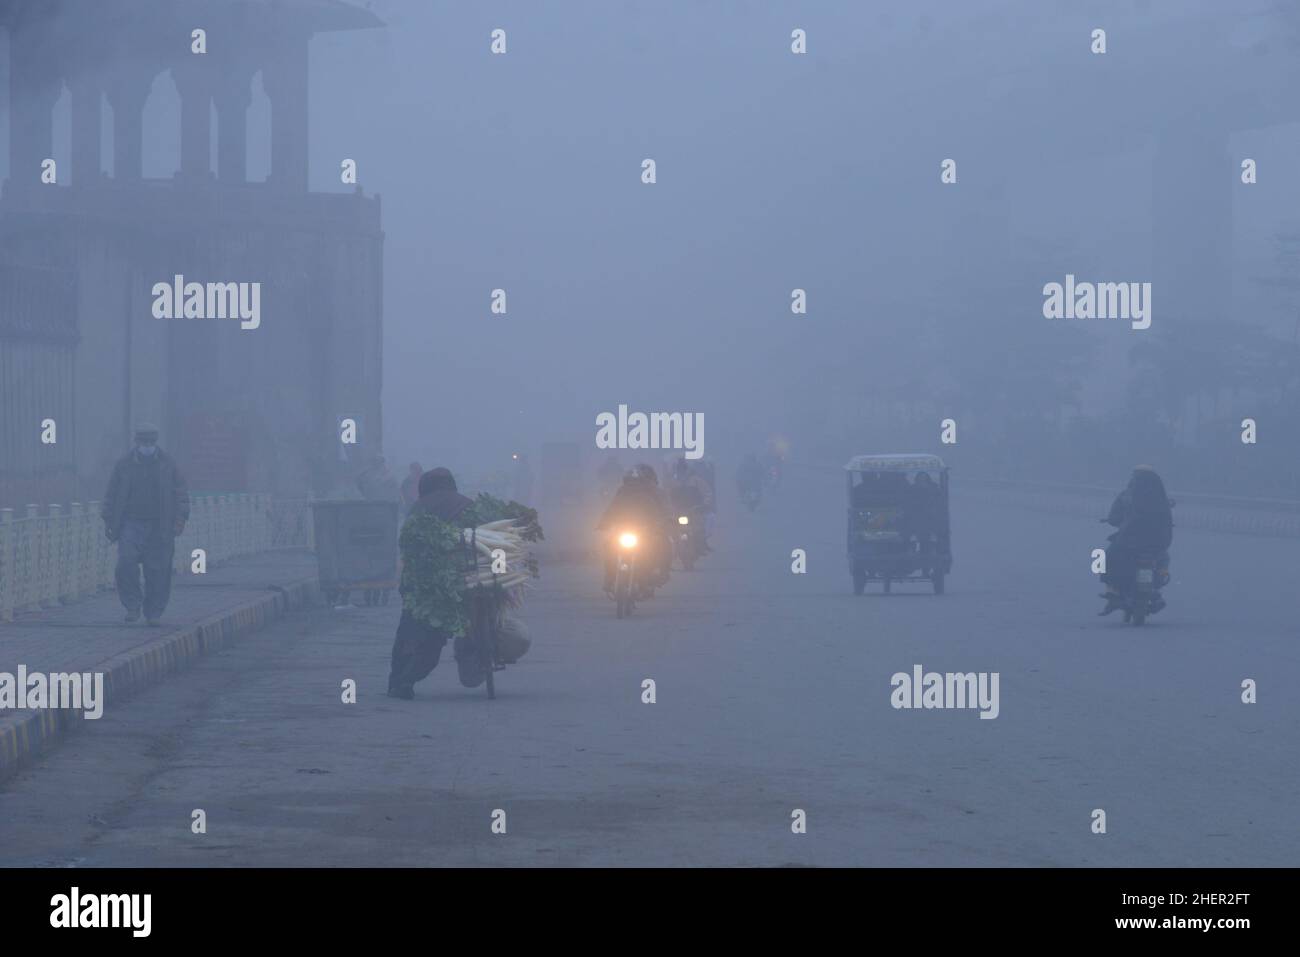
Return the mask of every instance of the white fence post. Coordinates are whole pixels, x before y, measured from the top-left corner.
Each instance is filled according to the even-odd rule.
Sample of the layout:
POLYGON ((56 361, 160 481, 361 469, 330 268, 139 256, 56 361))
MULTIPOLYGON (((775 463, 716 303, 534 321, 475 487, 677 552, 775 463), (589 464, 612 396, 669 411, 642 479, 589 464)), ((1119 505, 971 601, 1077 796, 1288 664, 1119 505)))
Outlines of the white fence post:
POLYGON ((91 579, 89 586, 94 592, 109 587, 113 582, 114 546, 108 540, 100 524, 102 520, 100 513, 101 503, 92 500, 88 505, 92 547, 91 556, 91 579))
POLYGON ((95 515, 82 503, 74 501, 71 505, 71 524, 74 546, 71 562, 72 567, 71 572, 70 591, 73 597, 78 599, 92 592, 96 586, 95 577, 96 568, 94 547, 95 515))
POLYGON ((259 551, 267 550, 271 547, 272 533, 272 525, 271 502, 269 495, 257 492, 255 505, 257 517, 258 543, 259 551))
POLYGON ((65 514, 60 504, 49 504, 46 525, 50 540, 48 578, 49 588, 45 604, 62 604, 71 600, 69 583, 72 575, 75 544, 69 516, 65 514))
POLYGON ((230 545, 229 524, 227 520, 228 507, 227 496, 219 495, 215 497, 214 513, 216 528, 216 537, 218 541, 218 550, 220 559, 224 561, 230 556, 230 545))
POLYGON ((254 550, 251 538, 252 528, 250 497, 245 491, 238 494, 239 538, 239 555, 250 555, 254 550))
POLYGON ((16 611, 27 611, 40 602, 40 529, 36 528, 36 506, 30 505, 23 510, 23 517, 16 522, 18 533, 14 562, 18 575, 18 594, 13 604, 16 611))

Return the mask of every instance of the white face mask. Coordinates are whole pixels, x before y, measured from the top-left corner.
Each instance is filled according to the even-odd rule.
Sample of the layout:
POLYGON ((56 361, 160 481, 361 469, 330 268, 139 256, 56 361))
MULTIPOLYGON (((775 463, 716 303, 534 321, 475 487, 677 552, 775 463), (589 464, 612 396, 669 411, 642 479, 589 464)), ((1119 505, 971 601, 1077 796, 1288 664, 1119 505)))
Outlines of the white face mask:
POLYGON ((157 452, 157 445, 138 445, 137 450, 140 454, 146 457, 151 457, 157 452))

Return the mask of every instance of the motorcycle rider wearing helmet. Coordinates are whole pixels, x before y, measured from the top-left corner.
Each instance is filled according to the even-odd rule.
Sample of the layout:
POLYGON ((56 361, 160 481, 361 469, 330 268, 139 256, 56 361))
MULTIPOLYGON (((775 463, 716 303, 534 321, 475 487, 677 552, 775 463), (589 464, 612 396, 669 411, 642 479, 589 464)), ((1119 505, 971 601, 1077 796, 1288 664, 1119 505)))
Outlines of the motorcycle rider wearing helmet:
POLYGON ((708 541, 709 523, 706 516, 712 507, 712 490, 705 479, 701 476, 692 472, 690 465, 685 459, 678 459, 673 466, 673 484, 669 492, 669 499, 674 513, 688 515, 693 524, 698 523, 701 551, 706 554, 711 551, 708 541))
POLYGON ((1142 553, 1157 555, 1161 568, 1168 568, 1167 552, 1172 542, 1172 516, 1171 505, 1161 479, 1151 466, 1139 465, 1134 470, 1127 487, 1116 496, 1105 522, 1118 528, 1109 538, 1111 544, 1106 550, 1106 571, 1100 578, 1108 587, 1102 597, 1107 599, 1107 607, 1099 614, 1107 615, 1121 606, 1121 592, 1131 586, 1136 577, 1137 557, 1142 553))
MULTIPOLYGON (((657 587, 668 580, 668 564, 671 560, 671 541, 668 537, 669 518, 667 509, 658 488, 657 476, 650 465, 640 464, 629 471, 597 525, 597 531, 607 531, 621 526, 639 530, 645 544, 645 557, 649 568, 654 570, 654 582, 657 587)), ((612 545, 606 545, 604 591, 613 593, 616 559, 612 545)))

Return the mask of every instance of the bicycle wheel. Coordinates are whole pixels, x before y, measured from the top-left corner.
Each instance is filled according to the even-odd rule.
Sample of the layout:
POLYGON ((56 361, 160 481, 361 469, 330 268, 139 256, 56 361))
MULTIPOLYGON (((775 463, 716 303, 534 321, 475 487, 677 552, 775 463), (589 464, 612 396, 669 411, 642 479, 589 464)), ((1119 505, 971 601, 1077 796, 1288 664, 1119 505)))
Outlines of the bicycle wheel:
POLYGON ((482 665, 484 669, 486 690, 489 700, 495 700, 495 683, 494 678, 496 654, 496 639, 499 622, 497 605, 493 601, 485 604, 483 611, 483 629, 481 633, 482 642, 480 648, 482 665))

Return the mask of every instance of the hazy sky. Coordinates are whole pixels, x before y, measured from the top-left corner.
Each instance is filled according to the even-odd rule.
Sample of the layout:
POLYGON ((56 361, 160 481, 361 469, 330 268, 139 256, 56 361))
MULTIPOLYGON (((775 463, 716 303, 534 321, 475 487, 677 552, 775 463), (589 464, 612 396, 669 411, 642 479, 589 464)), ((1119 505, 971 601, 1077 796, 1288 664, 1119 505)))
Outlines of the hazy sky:
MULTIPOLYGON (((1036 87, 1083 82, 1100 65, 1087 48, 1092 26, 1109 29, 1108 68, 1158 77, 1188 72, 1165 56, 1215 3, 1092 4, 1090 17, 1074 3, 648 2, 436 3, 391 1, 372 6, 390 25, 382 33, 326 36, 316 40, 313 158, 357 155, 365 184, 385 196, 387 292, 385 412, 388 446, 438 458, 446 448, 497 453, 550 438, 590 438, 594 413, 617 406, 706 411, 712 443, 747 442, 802 420, 787 407, 818 409, 868 376, 885 375, 927 317, 979 327, 1014 309, 1033 322, 1044 282, 1070 271, 1119 279, 1151 277, 1153 141, 1123 103, 1097 102, 1088 114, 1015 113, 1036 87), (946 194, 938 182, 939 162, 950 155, 959 161, 959 184, 946 194), (508 290, 509 316, 490 316, 487 295, 496 286, 508 290), (496 26, 508 30, 509 53, 492 57, 487 38, 496 26), (790 289, 808 289, 809 316, 789 314, 790 289), (650 156, 659 164, 656 186, 639 182, 640 161, 650 156), (792 28, 808 31, 809 55, 789 53, 792 28), (1023 304, 978 286, 1024 285, 1023 304)), ((1272 237, 1298 198, 1285 166, 1300 152, 1300 130, 1286 122, 1270 129, 1232 132, 1229 155, 1257 155, 1264 168, 1254 192, 1237 189, 1233 208, 1233 306, 1252 317, 1286 312, 1254 279, 1272 267, 1272 237)), ((1261 56, 1282 56, 1276 29, 1248 15, 1266 3, 1239 3, 1229 39, 1236 50, 1273 39, 1261 56)), ((315 165, 316 188, 332 188, 333 162, 315 165)), ((1129 342, 1112 333, 1110 354, 1129 342)))
MULTIPOLYGON (((1292 324, 1296 309, 1256 279, 1275 269, 1273 238, 1300 200, 1291 169, 1300 153, 1300 132, 1276 92, 1296 49, 1266 0, 1094 3, 993 0, 762 2, 754 0, 535 0, 511 3, 373 0, 384 30, 320 35, 312 44, 312 188, 339 191, 338 161, 354 157, 365 191, 382 194, 385 232, 385 442, 390 461, 467 462, 561 438, 592 443, 595 414, 618 407, 705 412, 709 445, 747 447, 774 431, 795 431, 831 417, 872 385, 924 371, 912 355, 928 337, 1013 350, 1042 331, 1019 335, 1017 323, 1041 323, 1041 285, 1070 272, 1119 281, 1151 278, 1153 130, 1176 114, 1192 125, 1219 122, 1205 90, 1239 88, 1196 66, 1196 43, 1206 34, 1243 64, 1236 84, 1260 86, 1273 127, 1232 131, 1224 141, 1229 161, 1252 155, 1261 163, 1258 186, 1233 188, 1231 302, 1236 317, 1292 324), (1110 49, 1104 58, 1089 53, 1089 32, 1106 27, 1110 49), (1160 89, 1130 100, 1113 75, 1160 89), (790 292, 808 290, 809 315, 790 315, 790 292), (509 315, 489 313, 490 290, 506 289, 509 315), (958 160, 958 185, 940 185, 939 163, 958 160), (790 53, 790 31, 807 30, 809 54, 790 53), (508 54, 489 53, 489 34, 506 29, 508 54), (641 160, 657 161, 657 184, 640 183, 641 160)), ((265 175, 268 113, 258 78, 250 120, 250 175, 265 175)), ((1121 329, 1089 328, 1105 364, 1092 383, 1102 402, 1105 377, 1132 342, 1121 329)), ((147 128, 175 129, 176 93, 165 75, 156 81, 147 128)), ((146 175, 163 176, 178 163, 177 143, 154 136, 146 147, 146 175)))

